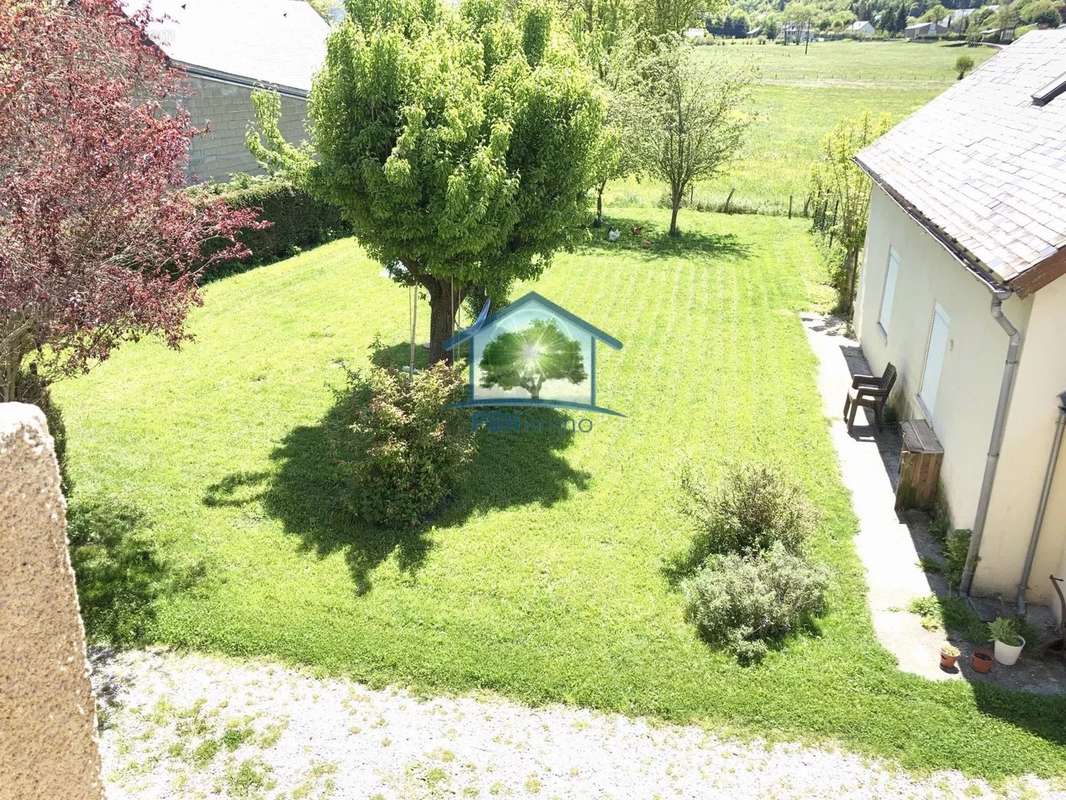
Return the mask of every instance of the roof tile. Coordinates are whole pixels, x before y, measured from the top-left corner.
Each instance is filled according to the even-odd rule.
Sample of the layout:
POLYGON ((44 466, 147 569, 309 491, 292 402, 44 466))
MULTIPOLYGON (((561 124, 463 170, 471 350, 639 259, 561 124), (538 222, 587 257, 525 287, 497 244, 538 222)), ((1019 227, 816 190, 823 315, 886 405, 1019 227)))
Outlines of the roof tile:
POLYGON ((1030 32, 859 153, 857 161, 915 210, 933 228, 965 245, 977 267, 1002 282, 1010 281, 1053 254, 1066 243, 1066 93, 1041 107, 1033 103, 1031 95, 1066 72, 1066 29, 1030 32))

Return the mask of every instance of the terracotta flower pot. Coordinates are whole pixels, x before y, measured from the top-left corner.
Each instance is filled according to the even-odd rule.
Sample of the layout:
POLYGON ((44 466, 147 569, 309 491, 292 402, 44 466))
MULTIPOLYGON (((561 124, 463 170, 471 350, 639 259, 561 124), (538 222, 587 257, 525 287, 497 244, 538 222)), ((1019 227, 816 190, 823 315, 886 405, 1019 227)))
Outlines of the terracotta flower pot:
POLYGON ((982 673, 987 673, 991 670, 993 662, 993 656, 987 652, 975 651, 971 657, 971 665, 975 672, 982 673))
POLYGON ((947 655, 941 654, 940 659, 941 668, 948 670, 953 670, 956 666, 957 656, 953 655, 947 655))

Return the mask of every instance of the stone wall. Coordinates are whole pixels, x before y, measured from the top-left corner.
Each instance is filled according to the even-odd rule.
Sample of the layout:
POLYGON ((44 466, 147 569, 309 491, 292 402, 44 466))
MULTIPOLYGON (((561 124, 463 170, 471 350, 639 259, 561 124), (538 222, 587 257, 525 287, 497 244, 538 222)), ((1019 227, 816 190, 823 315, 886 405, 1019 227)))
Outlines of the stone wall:
POLYGON ((58 466, 44 416, 34 405, 0 403, 0 800, 98 800, 102 797, 94 699, 90 688, 84 636, 66 538, 66 505, 60 489, 58 466))

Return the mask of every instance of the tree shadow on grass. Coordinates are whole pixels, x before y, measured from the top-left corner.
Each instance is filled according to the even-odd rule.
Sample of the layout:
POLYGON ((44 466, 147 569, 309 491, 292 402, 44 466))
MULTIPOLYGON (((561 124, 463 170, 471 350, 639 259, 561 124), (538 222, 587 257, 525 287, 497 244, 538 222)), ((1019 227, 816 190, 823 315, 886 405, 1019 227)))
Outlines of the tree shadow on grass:
POLYGON ((194 588, 205 578, 206 569, 203 563, 180 563, 158 546, 151 521, 144 511, 120 498, 106 495, 82 496, 78 493, 71 501, 68 512, 68 532, 71 562, 75 572, 81 612, 90 641, 118 647, 139 645, 151 640, 160 604, 168 598, 194 588))
POLYGON ((520 414, 525 429, 521 431, 481 431, 478 436, 478 452, 467 477, 450 506, 444 509, 436 521, 438 525, 448 527, 461 525, 471 516, 516 506, 536 504, 542 507, 549 507, 570 497, 572 492, 586 490, 591 476, 588 472, 572 468, 562 453, 570 446, 576 434, 570 424, 574 418, 554 409, 529 408, 502 412, 520 414))
MULTIPOLYGON (((993 684, 973 680, 970 684, 977 707, 982 713, 995 717, 1025 730, 1047 741, 1066 747, 1066 695, 1050 695, 1010 690, 993 684)), ((997 664, 993 669, 1004 669, 997 664)))
POLYGON ((350 487, 338 465, 340 460, 355 457, 339 432, 344 430, 343 403, 338 401, 317 424, 294 427, 270 455, 276 469, 230 474, 208 487, 203 502, 210 507, 240 507, 259 503, 266 514, 282 522, 285 532, 300 537, 302 549, 322 557, 343 551, 358 595, 371 590, 373 570, 394 555, 400 571, 415 576, 429 554, 432 544, 427 535, 431 527, 448 528, 461 526, 470 516, 498 509, 534 503, 547 507, 569 496, 571 489, 585 489, 589 475, 571 468, 561 453, 576 435, 563 425, 566 415, 556 411, 537 409, 522 412, 539 423, 537 432, 519 433, 479 432, 478 453, 453 497, 420 527, 410 530, 379 528, 363 522, 348 507, 350 487))
POLYGON ((633 254, 649 260, 673 257, 685 257, 700 256, 736 259, 748 259, 752 254, 752 246, 733 234, 714 234, 682 229, 677 237, 668 236, 666 227, 650 223, 644 219, 611 216, 601 228, 591 229, 591 238, 581 246, 587 250, 633 254), (612 242, 607 239, 610 228, 617 228, 621 235, 618 241, 612 242))

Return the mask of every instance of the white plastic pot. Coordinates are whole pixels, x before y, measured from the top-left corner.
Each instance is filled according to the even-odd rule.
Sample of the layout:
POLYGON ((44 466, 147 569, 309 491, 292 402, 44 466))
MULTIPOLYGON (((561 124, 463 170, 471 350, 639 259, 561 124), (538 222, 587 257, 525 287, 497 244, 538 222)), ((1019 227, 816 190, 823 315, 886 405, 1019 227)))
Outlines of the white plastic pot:
POLYGON ((1019 637, 1021 644, 1014 646, 1008 645, 998 640, 994 641, 994 657, 997 662, 1006 666, 1011 666, 1016 663, 1025 645, 1025 638, 1019 637))

